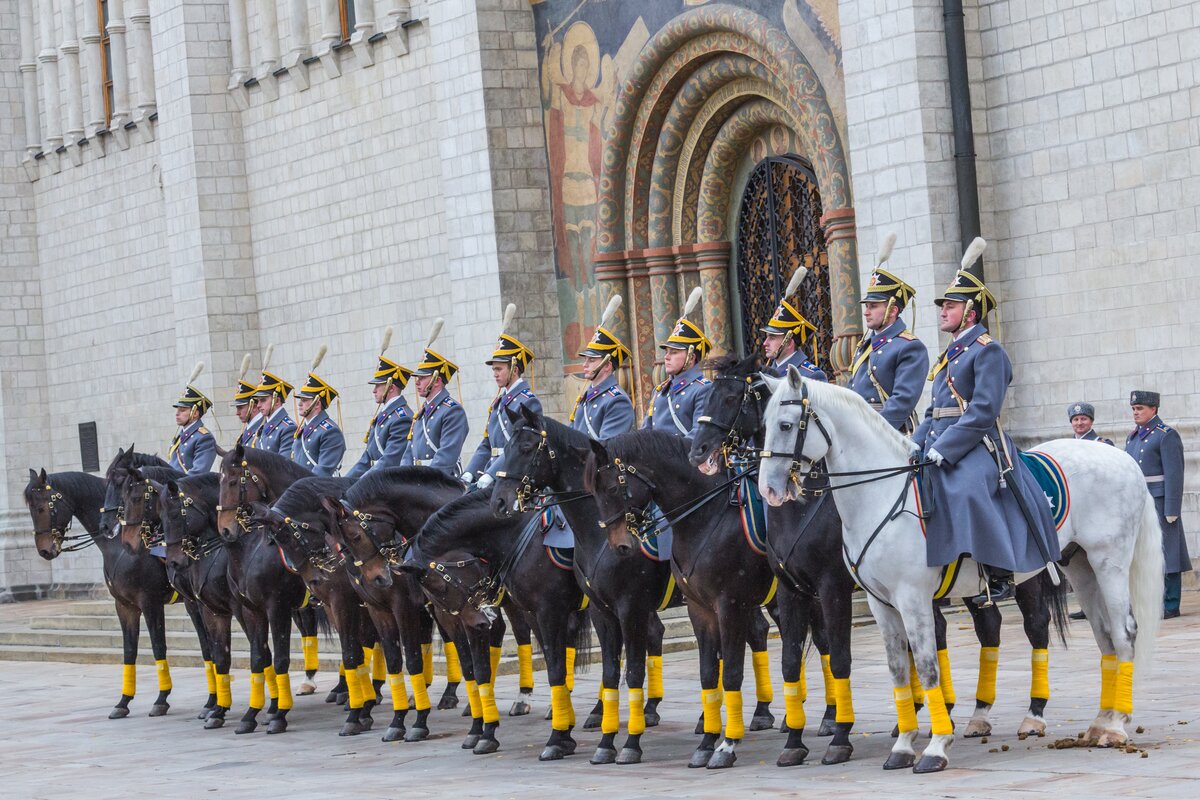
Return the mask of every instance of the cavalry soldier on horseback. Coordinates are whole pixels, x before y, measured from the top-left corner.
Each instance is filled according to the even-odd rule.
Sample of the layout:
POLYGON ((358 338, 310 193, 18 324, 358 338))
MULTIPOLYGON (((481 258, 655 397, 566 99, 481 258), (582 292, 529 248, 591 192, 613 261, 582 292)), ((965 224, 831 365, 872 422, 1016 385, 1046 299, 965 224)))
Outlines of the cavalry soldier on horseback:
POLYGON ((179 428, 169 449, 169 462, 171 467, 191 475, 209 472, 215 459, 216 451, 216 440, 203 424, 203 416, 212 406, 212 401, 191 384, 203 369, 202 361, 195 368, 183 394, 175 403, 175 420, 179 428))
POLYGON ((712 344, 696 324, 686 318, 701 298, 702 291, 698 286, 690 295, 683 314, 665 343, 659 346, 664 350, 664 366, 667 377, 655 389, 648 413, 641 428, 663 430, 692 438, 696 432, 697 420, 704 414, 704 406, 713 383, 704 376, 699 365, 711 350, 712 344))
MULTIPOLYGON (((339 394, 335 389, 310 370, 305 385, 296 392, 298 412, 302 420, 294 435, 290 456, 292 460, 311 470, 318 476, 331 477, 338 471, 346 448, 344 434, 327 413, 328 407, 339 394)), ((315 370, 323 358, 327 348, 322 345, 310 369, 315 370)))
POLYGON ((1078 439, 1098 441, 1111 446, 1115 446, 1112 440, 1099 436, 1093 429, 1095 412, 1092 404, 1084 402, 1077 402, 1068 407, 1068 417, 1073 430, 1074 438, 1078 439))
POLYGON ((1182 440, 1178 432, 1162 422, 1158 415, 1160 396, 1157 392, 1139 390, 1131 392, 1130 401, 1135 428, 1127 437, 1125 449, 1138 463, 1145 477, 1147 487, 1154 500, 1163 539, 1165 583, 1164 594, 1164 619, 1180 616, 1181 582, 1182 572, 1191 570, 1191 563, 1180 517, 1184 479, 1184 460, 1182 440))
POLYGON ((250 445, 256 448, 266 450, 290 458, 297 426, 288 413, 284 403, 293 386, 277 376, 264 370, 261 375, 255 394, 258 411, 263 421, 250 445))
MULTIPOLYGON (((384 357, 381 350, 378 366, 369 384, 373 386, 373 395, 378 407, 364 439, 366 446, 360 458, 348 472, 347 478, 358 479, 370 471, 400 466, 407 447, 413 416, 404 396, 403 391, 412 375, 412 371, 384 357)), ((391 330, 389 326, 382 350, 386 350, 391 330)))
POLYGON ((248 353, 244 358, 241 374, 237 383, 233 405, 238 419, 243 425, 243 429, 239 436, 239 442, 244 446, 251 446, 262 425, 264 418, 254 397, 258 389, 257 385, 245 381, 245 373, 249 365, 250 357, 248 353))
POLYGON ((760 331, 765 334, 763 349, 769 362, 762 372, 773 377, 784 377, 789 366, 795 365, 803 377, 823 381, 829 380, 823 370, 809 359, 803 348, 810 334, 816 332, 816 327, 803 316, 787 299, 795 293, 807 272, 807 268, 799 267, 793 275, 772 317, 760 331))
POLYGON ((490 359, 486 362, 491 368, 499 391, 490 406, 482 440, 460 478, 467 484, 474 482, 477 488, 485 489, 494 482, 496 472, 502 468, 504 449, 511 432, 508 414, 526 406, 538 414, 542 414, 542 405, 522 376, 535 356, 530 349, 513 336, 505 332, 516 310, 516 305, 510 303, 506 308, 498 343, 490 359))
POLYGON ((935 500, 934 511, 927 524, 928 566, 948 565, 967 553, 979 564, 991 568, 992 588, 974 600, 980 604, 1012 596, 1012 586, 1007 577, 1014 572, 1037 572, 1060 556, 1055 524, 1046 497, 998 420, 1012 375, 1011 361, 1002 346, 990 337, 983 323, 997 301, 981 280, 966 270, 981 254, 987 243, 978 238, 972 242, 952 283, 935 303, 940 307, 939 328, 955 337, 928 375, 933 382, 932 403, 912 439, 935 465, 925 473, 935 500))
POLYGON ((632 400, 617 383, 616 372, 631 356, 629 349, 606 327, 622 302, 618 294, 610 301, 590 342, 578 355, 584 359, 583 373, 589 384, 577 398, 569 419, 569 427, 586 434, 594 439, 601 440, 632 430, 635 421, 632 400))
POLYGON ((852 361, 850 388, 861 396, 894 427, 909 435, 916 427, 916 406, 920 399, 929 365, 928 350, 906 326, 900 315, 915 294, 914 288, 881 266, 889 257, 896 235, 891 233, 885 241, 863 300, 864 320, 868 330, 859 345, 852 361))
POLYGON ((409 444, 400 464, 407 466, 429 466, 440 470, 451 477, 457 477, 461 472, 459 461, 462 448, 469 431, 466 413, 460 404, 452 398, 446 388, 448 381, 458 370, 458 366, 430 348, 441 328, 439 319, 425 349, 423 358, 414 373, 418 395, 424 400, 408 433, 409 444))

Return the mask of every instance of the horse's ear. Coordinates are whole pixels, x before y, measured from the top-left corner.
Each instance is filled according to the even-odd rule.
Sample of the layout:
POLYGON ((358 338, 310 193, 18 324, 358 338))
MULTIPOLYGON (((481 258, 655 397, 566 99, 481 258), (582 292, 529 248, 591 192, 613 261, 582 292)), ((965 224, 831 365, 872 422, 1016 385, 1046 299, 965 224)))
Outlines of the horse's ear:
POLYGON ((165 487, 168 492, 173 495, 178 495, 180 490, 178 485, 174 479, 168 478, 165 487))
POLYGON ((38 474, 31 468, 29 468, 29 472, 30 484, 38 482, 38 474))
POLYGON ((522 405, 520 408, 520 412, 522 416, 529 425, 533 427, 540 427, 540 421, 538 413, 528 405, 522 405))
POLYGON ((788 366, 787 380, 790 388, 795 391, 800 391, 803 379, 798 369, 793 364, 788 366))
POLYGON ((143 476, 138 467, 131 467, 128 471, 129 476, 133 478, 136 482, 137 481, 143 480, 143 476))
POLYGON ((600 441, 593 439, 589 439, 590 449, 598 464, 602 465, 608 463, 610 459, 607 450, 600 441))
POLYGON ((43 467, 40 472, 40 476, 39 477, 42 483, 44 484, 48 481, 48 477, 45 469, 43 467))
POLYGON ((243 442, 239 439, 232 452, 233 452, 235 460, 240 461, 244 458, 245 450, 243 442))
POLYGON ((323 509, 330 514, 336 519, 340 520, 346 516, 346 510, 339 499, 331 495, 322 495, 320 498, 320 503, 323 509))

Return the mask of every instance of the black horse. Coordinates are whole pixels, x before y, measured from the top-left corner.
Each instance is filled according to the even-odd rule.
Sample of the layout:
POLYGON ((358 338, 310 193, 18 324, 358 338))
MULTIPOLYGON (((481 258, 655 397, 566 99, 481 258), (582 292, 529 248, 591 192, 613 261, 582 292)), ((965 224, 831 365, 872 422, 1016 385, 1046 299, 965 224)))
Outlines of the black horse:
POLYGON ((532 509, 538 494, 560 508, 575 535, 573 570, 578 584, 589 598, 591 619, 599 637, 603 667, 600 710, 602 739, 591 759, 592 763, 638 763, 641 759, 640 739, 646 728, 658 723, 657 707, 661 699, 661 638, 663 629, 656 612, 681 601, 668 564, 648 558, 620 559, 608 549, 595 500, 584 489, 584 465, 591 452, 589 437, 523 406, 518 415, 510 415, 514 427, 505 449, 505 472, 499 475, 491 495, 491 509, 498 518, 507 519, 517 510, 532 509), (619 755, 614 743, 619 727, 619 687, 622 648, 626 656, 626 680, 631 700, 628 736, 619 755), (643 708, 648 653, 653 656, 650 691, 643 708))
MULTIPOLYGON (((400 564, 406 546, 435 511, 463 494, 463 484, 434 469, 426 467, 405 467, 378 471, 361 477, 342 497, 327 495, 320 500, 323 526, 334 549, 345 556, 344 567, 351 577, 353 588, 366 606, 383 646, 389 680, 398 682, 402 693, 405 667, 412 687, 416 722, 404 733, 401 716, 389 730, 388 742, 402 735, 407 742, 419 741, 429 736, 428 718, 431 707, 427 689, 432 678, 432 619, 426 609, 426 600, 414 578, 407 576, 393 577, 390 567, 400 564)), ((447 685, 438 707, 443 710, 457 706, 456 690, 461 676, 451 672, 450 657, 458 648, 447 648, 447 685)), ((454 638, 442 629, 442 642, 451 643, 454 638)))
MULTIPOLYGON (((498 522, 491 510, 490 490, 483 490, 455 500, 433 515, 421 530, 413 544, 412 556, 400 569, 415 574, 435 605, 458 619, 469 630, 485 629, 493 623, 496 605, 502 605, 511 620, 520 619, 532 624, 544 654, 551 693, 552 732, 540 756, 540 760, 556 760, 573 753, 577 745, 571 735, 574 722, 567 685, 567 649, 587 655, 588 622, 583 613, 584 597, 572 572, 557 565, 541 542, 541 531, 534 514, 515 515, 498 522)), ((498 722, 487 708, 475 753, 494 752, 498 747, 494 736, 498 722)), ((500 652, 494 650, 489 664, 472 655, 475 680, 494 683, 494 668, 500 652)))
MULTIPOLYGON (((755 717, 767 716, 751 729, 772 728, 769 706, 771 698, 763 617, 760 609, 775 597, 777 581, 766 559, 749 545, 743 532, 740 507, 731 500, 736 482, 723 476, 698 476, 687 460, 689 441, 672 433, 647 430, 618 435, 601 443, 593 440, 584 476, 586 487, 594 494, 610 546, 622 557, 631 557, 666 520, 675 532, 671 564, 677 583, 682 588, 699 647, 704 735, 690 761, 689 767, 727 768, 736 762, 736 747, 745 734, 742 704, 742 687, 746 644, 755 640, 754 656, 762 678, 755 717), (724 740, 719 745, 723 688, 726 717, 724 740), (664 510, 662 521, 650 511, 655 505, 664 510)), ((791 596, 778 602, 780 617, 795 618, 796 610, 784 608, 791 596)), ((788 643, 788 630, 781 627, 787 645, 802 647, 804 639, 788 643)))

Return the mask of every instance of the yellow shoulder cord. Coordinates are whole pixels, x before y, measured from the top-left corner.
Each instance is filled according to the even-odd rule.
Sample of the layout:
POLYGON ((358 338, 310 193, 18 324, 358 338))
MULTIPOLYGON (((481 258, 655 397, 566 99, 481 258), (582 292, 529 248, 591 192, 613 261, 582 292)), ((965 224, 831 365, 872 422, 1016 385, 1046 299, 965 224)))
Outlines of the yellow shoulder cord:
POLYGON ((856 374, 859 368, 869 357, 873 351, 870 345, 870 336, 868 332, 863 337, 858 346, 859 350, 853 362, 849 372, 851 378, 856 374))
POLYGON ((181 443, 181 436, 177 433, 174 438, 172 444, 169 449, 168 454, 168 458, 172 457, 179 448, 181 443))

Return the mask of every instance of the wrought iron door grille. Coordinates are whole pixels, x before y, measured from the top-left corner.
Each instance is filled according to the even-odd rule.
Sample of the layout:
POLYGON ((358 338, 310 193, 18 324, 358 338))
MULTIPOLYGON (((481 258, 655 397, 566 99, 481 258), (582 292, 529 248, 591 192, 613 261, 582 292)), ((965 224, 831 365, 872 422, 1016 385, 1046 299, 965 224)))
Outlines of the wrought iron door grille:
POLYGON ((765 158, 754 168, 743 194, 739 214, 737 280, 741 309, 743 343, 748 352, 759 348, 762 336, 759 331, 771 317, 789 280, 799 266, 806 266, 809 271, 798 292, 799 310, 818 329, 805 348, 811 358, 829 375, 833 375, 830 354, 833 339, 830 286, 825 238, 820 225, 821 203, 815 175, 810 164, 798 155, 765 158))

